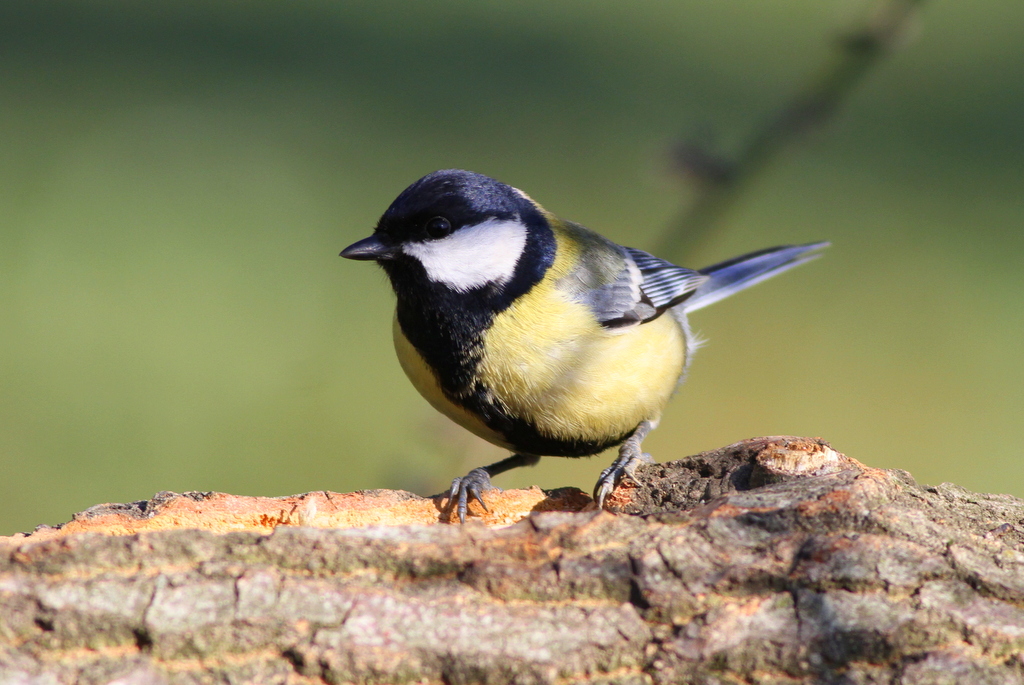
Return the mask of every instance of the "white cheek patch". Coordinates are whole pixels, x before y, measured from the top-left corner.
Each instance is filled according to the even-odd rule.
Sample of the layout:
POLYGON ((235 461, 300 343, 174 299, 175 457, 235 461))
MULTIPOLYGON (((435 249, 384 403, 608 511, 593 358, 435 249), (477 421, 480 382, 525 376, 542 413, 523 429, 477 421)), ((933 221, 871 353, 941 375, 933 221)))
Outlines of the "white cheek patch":
POLYGON ((504 284, 512 278, 517 263, 525 247, 528 229, 521 222, 490 219, 479 224, 463 227, 443 239, 403 245, 402 251, 420 261, 432 281, 443 283, 458 291, 465 292, 491 283, 504 284))

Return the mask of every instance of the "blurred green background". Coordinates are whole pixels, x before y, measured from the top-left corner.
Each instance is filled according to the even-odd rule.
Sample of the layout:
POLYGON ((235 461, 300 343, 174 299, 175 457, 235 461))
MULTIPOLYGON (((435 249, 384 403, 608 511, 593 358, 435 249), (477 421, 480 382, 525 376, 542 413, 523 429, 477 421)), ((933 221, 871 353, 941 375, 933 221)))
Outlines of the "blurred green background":
MULTIPOLYGON (((379 268, 338 259, 339 249, 370 232, 379 214, 408 183, 436 168, 466 167, 519 186, 553 211, 632 246, 648 247, 680 212, 686 189, 666 171, 670 143, 686 136, 712 136, 729 150, 824 64, 839 30, 861 22, 868 5, 850 0, 793 0, 785 3, 564 1, 167 2, 4 0, 0 13, 0 535, 58 522, 95 503, 147 498, 159 490, 215 490, 260 496, 390 486, 434 493, 467 469, 502 455, 436 416, 405 380, 390 347, 392 295, 379 268)), ((820 436, 871 466, 908 468, 921 482, 954 481, 971 489, 1024 495, 1019 433, 1024 396, 1024 58, 1024 2, 927 3, 911 42, 872 73, 837 118, 759 177, 715 234, 683 262, 694 267, 777 243, 831 239, 827 257, 694 316, 695 325, 709 342, 646 448, 661 462, 766 433, 820 436)), ((498 478, 500 486, 591 486, 607 457, 553 460, 498 478)))

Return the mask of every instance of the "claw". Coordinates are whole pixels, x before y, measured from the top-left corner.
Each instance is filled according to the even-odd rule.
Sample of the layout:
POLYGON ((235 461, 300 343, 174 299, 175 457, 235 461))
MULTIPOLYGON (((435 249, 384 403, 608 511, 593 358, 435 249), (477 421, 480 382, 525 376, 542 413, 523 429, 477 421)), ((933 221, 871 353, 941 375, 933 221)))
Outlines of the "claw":
POLYGON ((476 500, 485 511, 489 511, 482 497, 482 492, 487 490, 496 489, 490 482, 490 476, 484 468, 479 468, 471 471, 465 476, 453 480, 451 488, 448 494, 448 505, 445 512, 445 517, 450 517, 453 507, 457 512, 460 522, 464 524, 470 499, 476 500))
POLYGON ((486 504, 482 498, 479 490, 475 488, 470 488, 469 493, 481 506, 485 511, 489 511, 486 504))
POLYGON ((623 476, 627 477, 636 484, 639 485, 640 483, 636 476, 636 469, 643 464, 650 464, 654 463, 653 457, 648 453, 642 453, 640 457, 632 459, 623 466, 623 476))
POLYGON ((604 502, 608 495, 614 491, 614 479, 607 479, 609 469, 605 469, 599 478, 594 491, 594 498, 597 504, 598 510, 603 510, 604 502))
POLYGON ((468 511, 467 492, 465 487, 461 487, 459 493, 457 511, 461 524, 465 524, 465 518, 468 511))
POLYGON ((638 483, 635 472, 640 465, 654 462, 653 457, 645 452, 638 455, 624 455, 615 460, 612 465, 603 470, 598 479, 594 491, 594 496, 598 509, 602 510, 606 499, 614 490, 624 477, 638 483))
POLYGON ((636 482, 635 473, 636 468, 642 464, 655 462, 650 454, 641 452, 641 442, 656 425, 658 421, 646 420, 640 423, 634 431, 623 443, 620 447, 618 456, 609 467, 603 470, 595 486, 594 497, 599 510, 602 509, 607 496, 613 492, 616 486, 624 476, 636 482))
POLYGON ((450 520, 452 509, 456 508, 460 521, 464 524, 470 499, 475 499, 485 511, 490 511, 482 498, 482 492, 489 490, 502 490, 491 484, 490 478, 513 468, 535 465, 540 458, 539 456, 525 453, 516 453, 507 458, 485 467, 474 469, 463 477, 454 479, 448 495, 448 504, 444 513, 445 519, 450 520))

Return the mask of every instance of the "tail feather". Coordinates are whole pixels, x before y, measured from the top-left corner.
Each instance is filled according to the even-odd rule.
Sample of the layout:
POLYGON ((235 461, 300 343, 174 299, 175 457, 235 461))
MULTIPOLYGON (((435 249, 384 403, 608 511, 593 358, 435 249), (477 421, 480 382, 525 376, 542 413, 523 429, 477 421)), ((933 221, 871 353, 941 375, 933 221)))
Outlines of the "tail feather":
POLYGON ((698 287, 692 296, 679 305, 687 313, 698 310, 769 278, 821 256, 821 251, 830 245, 827 241, 803 245, 774 247, 744 255, 700 270, 701 273, 710 277, 707 281, 698 287))

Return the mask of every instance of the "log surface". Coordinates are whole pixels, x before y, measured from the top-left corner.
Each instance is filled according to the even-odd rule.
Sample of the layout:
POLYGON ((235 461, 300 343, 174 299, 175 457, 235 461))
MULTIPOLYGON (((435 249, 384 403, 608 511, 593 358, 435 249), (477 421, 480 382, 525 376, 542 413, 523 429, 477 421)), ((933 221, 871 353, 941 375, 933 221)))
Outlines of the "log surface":
POLYGON ((64 526, 0 539, 0 683, 510 683, 772 683, 968 683, 980 685, 1024 683, 1024 501, 1008 496, 975 494, 953 485, 919 487, 907 473, 869 468, 814 439, 775 437, 750 440, 682 460, 645 467, 610 498, 610 511, 598 512, 579 490, 489 492, 489 519, 474 514, 466 526, 445 524, 441 501, 403 493, 313 493, 292 498, 238 498, 214 493, 162 494, 148 502, 95 507, 64 526))

